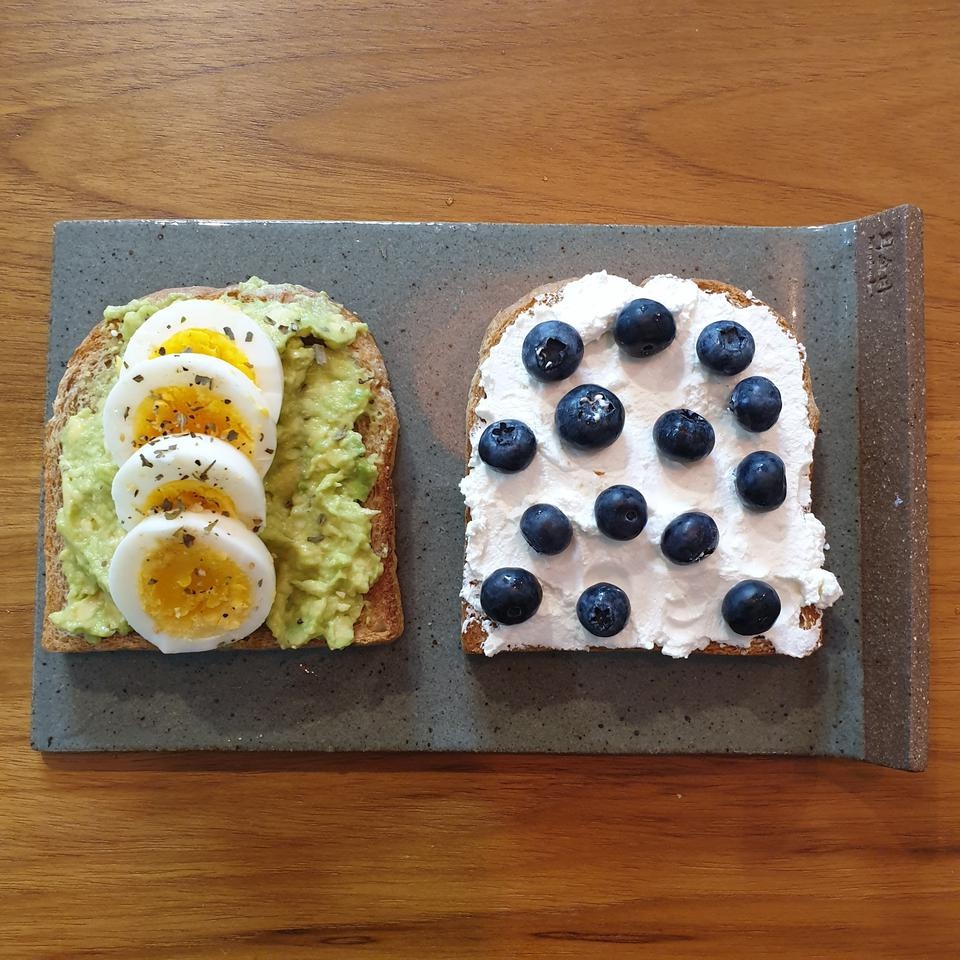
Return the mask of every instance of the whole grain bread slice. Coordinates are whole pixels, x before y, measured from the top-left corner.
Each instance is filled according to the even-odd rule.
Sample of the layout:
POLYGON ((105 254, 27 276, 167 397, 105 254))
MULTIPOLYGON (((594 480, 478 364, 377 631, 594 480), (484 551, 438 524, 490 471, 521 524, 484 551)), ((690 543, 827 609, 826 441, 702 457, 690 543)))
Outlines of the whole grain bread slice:
MULTIPOLYGON (((480 366, 511 324, 539 300, 548 302, 560 298, 564 287, 573 280, 568 279, 541 286, 511 305, 498 312, 489 325, 482 340, 477 367, 470 385, 466 418, 466 458, 468 462, 471 454, 470 434, 477 422, 476 407, 485 396, 481 385, 480 366)), ((743 308, 753 305, 766 306, 773 314, 781 328, 799 339, 796 329, 783 317, 767 305, 734 286, 714 280, 694 279, 695 283, 705 292, 722 294, 736 307, 743 308)), ((481 654, 488 633, 483 624, 483 614, 465 601, 461 601, 462 645, 466 653, 481 654)), ((742 647, 713 640, 701 653, 725 655, 768 655, 776 653, 772 643, 760 634, 742 647)), ((803 361, 803 378, 808 400, 808 421, 815 435, 819 428, 820 414, 813 396, 811 375, 804 354, 803 361)), ((806 629, 819 628, 817 648, 822 641, 821 611, 814 605, 802 607, 799 618, 801 626, 806 629)), ((514 652, 541 652, 553 648, 532 646, 514 652)), ((602 652, 613 648, 591 647, 589 652, 602 652)), ((464 519, 469 522, 470 514, 468 509, 464 519)))
MULTIPOLYGON (((385 363, 372 335, 364 331, 346 349, 371 378, 372 410, 356 424, 367 451, 378 458, 378 478, 363 505, 378 512, 372 519, 371 544, 383 561, 383 572, 367 593, 355 630, 354 642, 359 645, 385 644, 395 640, 404 630, 395 545, 395 505, 392 480, 399 424, 385 363)), ((46 427, 43 461, 45 504, 44 508, 45 610, 42 634, 43 648, 57 652, 80 652, 157 649, 136 633, 110 636, 91 646, 84 638, 65 633, 50 622, 47 615, 65 606, 68 586, 59 558, 64 543, 56 527, 56 515, 63 501, 59 467, 60 437, 68 418, 89 404, 91 384, 113 360, 115 339, 110 326, 100 322, 78 346, 67 365, 54 402, 52 416, 46 427)), ((185 298, 216 299, 225 295, 237 300, 252 300, 256 297, 234 285, 225 288, 195 287, 172 288, 158 291, 140 299, 161 302, 176 294, 185 298)), ((279 649, 277 641, 265 624, 247 637, 222 649, 279 649)), ((300 296, 318 296, 316 292, 298 285, 283 284, 264 287, 260 298, 289 302, 300 296)), ((360 319, 345 308, 337 305, 344 317, 354 322, 360 319)), ((325 640, 319 637, 304 646, 326 646, 325 640)))

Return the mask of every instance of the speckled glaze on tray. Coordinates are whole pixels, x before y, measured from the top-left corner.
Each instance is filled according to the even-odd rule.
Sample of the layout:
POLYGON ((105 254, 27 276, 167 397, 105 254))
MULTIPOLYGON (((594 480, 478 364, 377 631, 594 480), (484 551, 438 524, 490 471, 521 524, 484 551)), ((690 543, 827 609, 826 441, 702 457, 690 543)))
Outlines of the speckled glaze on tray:
POLYGON ((862 220, 814 228, 775 228, 297 222, 95 221, 61 223, 56 227, 48 370, 48 403, 72 350, 109 305, 167 286, 226 283, 252 275, 324 289, 367 320, 384 353, 394 387, 402 428, 396 478, 398 546, 407 631, 387 648, 216 653, 174 657, 142 652, 77 655, 47 653, 35 646, 32 744, 42 751, 149 750, 489 751, 583 753, 738 753, 848 756, 908 769, 923 769, 926 756, 927 634, 926 501, 924 462, 921 215, 902 206, 862 220), (807 346, 823 426, 816 453, 814 498, 832 546, 827 558, 846 595, 824 618, 825 647, 806 659, 697 657, 684 662, 644 653, 465 656, 459 647, 459 595, 463 543, 462 501, 457 485, 462 473, 464 407, 482 333, 495 311, 546 281, 604 269, 635 279, 662 272, 719 279, 753 291, 796 322, 807 346))

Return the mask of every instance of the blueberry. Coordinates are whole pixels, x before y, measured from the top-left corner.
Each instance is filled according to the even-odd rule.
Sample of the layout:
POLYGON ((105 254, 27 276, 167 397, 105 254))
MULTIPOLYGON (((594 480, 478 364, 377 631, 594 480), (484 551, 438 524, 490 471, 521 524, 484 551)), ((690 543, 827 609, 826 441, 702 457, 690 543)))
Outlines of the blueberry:
POLYGON ((537 445, 536 439, 530 428, 523 422, 511 419, 504 419, 491 424, 483 431, 478 446, 478 453, 481 459, 491 467, 504 472, 517 472, 526 468, 534 458, 537 445))
POLYGON ((538 380, 549 382, 562 380, 569 376, 576 370, 583 356, 584 346, 579 334, 571 325, 558 321, 547 321, 537 324, 526 336, 523 343, 521 354, 524 365, 530 374, 538 380))
POLYGON ((728 375, 738 374, 748 367, 754 356, 755 344, 752 336, 747 329, 734 321, 717 321, 706 326, 699 335, 696 346, 697 355, 702 363, 711 370, 717 373, 728 375))
POLYGON ((780 506, 786 498, 786 480, 784 463, 780 457, 770 451, 756 451, 743 458, 736 470, 736 488, 741 500, 746 506, 763 511, 773 510, 780 506))
POLYGON ((676 329, 673 315, 662 303, 646 298, 640 298, 630 302, 620 312, 614 325, 614 338, 623 351, 633 357, 649 357, 664 350, 675 339, 676 329))
POLYGON ((773 382, 763 376, 753 376, 740 381, 732 392, 728 405, 742 428, 752 432, 762 432, 770 429, 778 420, 782 407, 781 393, 773 382))
POLYGON ((716 523, 709 515, 696 511, 682 514, 671 520, 662 533, 660 546, 664 556, 675 564, 686 565, 698 562, 710 555, 716 550, 719 540, 719 533, 716 523))
POLYGON ((622 631, 630 615, 630 603, 628 597, 619 587, 607 582, 599 582, 584 590, 577 602, 577 616, 583 627, 593 635, 601 637, 610 637, 622 631))
POLYGON ((518 624, 531 618, 536 612, 542 600, 542 588, 536 577, 526 569, 508 567, 497 569, 483 581, 479 600, 484 613, 492 620, 505 625, 518 624))
POLYGON ((647 519, 647 510, 645 498, 638 490, 626 485, 614 485, 602 491, 595 500, 594 513, 598 529, 606 536, 616 540, 624 541, 631 540, 638 536, 645 526, 647 519))
POLYGON ((558 403, 555 414, 556 425, 563 440, 577 447, 589 449, 597 449, 608 446, 618 438, 624 426, 625 413, 622 403, 611 391, 594 384, 586 384, 571 389, 558 403))
POLYGON ((531 548, 538 553, 551 555, 561 553, 571 542, 573 531, 570 521, 562 511, 550 504, 538 503, 527 508, 521 517, 520 526, 521 533, 531 548))
POLYGON ((723 600, 721 611, 723 618, 732 631, 740 635, 753 637, 762 634, 773 626, 782 610, 779 596, 772 586, 762 580, 746 580, 738 583, 727 592, 723 600))
POLYGON ((672 460, 690 462, 698 461, 708 455, 713 449, 715 442, 715 435, 711 424, 703 417, 697 413, 688 409, 674 409, 666 412, 659 417, 654 425, 653 434, 656 445, 661 454, 672 460))

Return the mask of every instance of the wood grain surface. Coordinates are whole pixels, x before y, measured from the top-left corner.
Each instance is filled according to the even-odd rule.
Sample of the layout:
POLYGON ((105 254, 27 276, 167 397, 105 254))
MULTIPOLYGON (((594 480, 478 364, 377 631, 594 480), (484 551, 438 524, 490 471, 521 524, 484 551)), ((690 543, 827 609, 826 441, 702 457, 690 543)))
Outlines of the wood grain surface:
POLYGON ((802 4, 569 2, 291 3, 62 0, 0 6, 0 259, 2 459, 0 545, 0 957, 129 960, 340 957, 951 958, 960 955, 960 419, 956 398, 960 341, 960 8, 956 3, 810 2, 802 4), (852 218, 906 200, 926 210, 927 342, 933 645, 929 770, 918 776, 847 762, 759 759, 226 756, 87 756, 44 758, 27 747, 36 519, 52 224, 58 219, 92 217, 269 217, 790 224, 852 218))

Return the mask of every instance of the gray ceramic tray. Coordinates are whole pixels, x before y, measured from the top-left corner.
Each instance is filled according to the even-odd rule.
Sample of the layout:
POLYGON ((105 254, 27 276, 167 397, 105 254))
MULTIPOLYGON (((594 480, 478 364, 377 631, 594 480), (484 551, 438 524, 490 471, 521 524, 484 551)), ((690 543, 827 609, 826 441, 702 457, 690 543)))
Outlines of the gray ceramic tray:
POLYGON ((903 206, 862 220, 815 228, 768 228, 296 222, 101 221, 61 223, 56 227, 47 393, 52 397, 68 355, 99 317, 103 307, 159 288, 195 283, 223 284, 253 274, 322 288, 367 319, 386 356, 403 424, 396 479, 399 557, 408 630, 392 648, 339 652, 233 652, 180 657, 138 652, 80 656, 35 652, 32 744, 44 751, 163 749, 378 751, 492 751, 606 753, 735 753, 840 755, 916 770, 925 764, 927 659, 921 215, 903 206), (462 551, 462 502, 456 486, 462 471, 464 403, 483 330, 495 311, 543 282, 603 268, 634 278, 663 271, 718 279, 751 289, 797 321, 806 340, 823 420, 815 473, 815 500, 833 545, 828 557, 847 594, 825 618, 825 648, 809 659, 696 657, 684 662, 647 654, 531 654, 468 659, 459 647, 458 600, 462 551))

